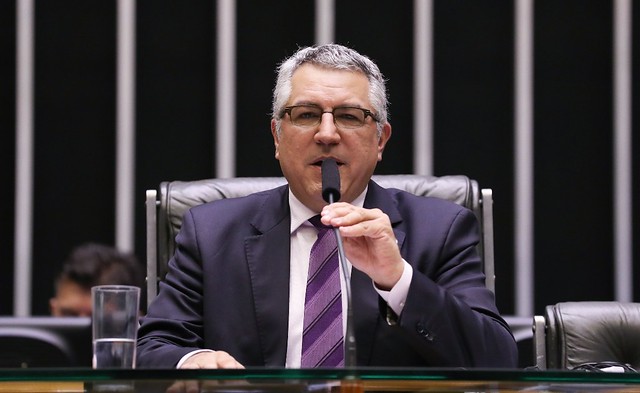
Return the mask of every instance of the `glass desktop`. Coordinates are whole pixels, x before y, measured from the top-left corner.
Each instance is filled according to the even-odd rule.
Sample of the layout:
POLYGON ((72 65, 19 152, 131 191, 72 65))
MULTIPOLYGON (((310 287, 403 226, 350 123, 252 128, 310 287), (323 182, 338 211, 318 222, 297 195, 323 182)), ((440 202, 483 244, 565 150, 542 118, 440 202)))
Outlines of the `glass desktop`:
POLYGON ((96 370, 80 368, 40 369, 0 369, 0 392, 176 392, 345 392, 517 392, 640 392, 640 373, 616 373, 573 371, 545 371, 478 369, 391 369, 369 368, 327 370, 323 369, 269 369, 261 368, 238 370, 159 370, 147 369, 125 370, 96 370))

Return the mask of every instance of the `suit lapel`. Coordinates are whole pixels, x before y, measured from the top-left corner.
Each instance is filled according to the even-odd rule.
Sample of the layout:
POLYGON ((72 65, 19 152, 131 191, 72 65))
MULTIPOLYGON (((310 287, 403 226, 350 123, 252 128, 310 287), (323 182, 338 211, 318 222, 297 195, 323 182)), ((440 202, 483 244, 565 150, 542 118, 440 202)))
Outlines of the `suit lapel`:
POLYGON ((286 357, 288 326, 288 317, 290 269, 289 265, 290 255, 289 241, 290 237, 290 215, 287 197, 288 187, 281 187, 268 195, 259 213, 251 223, 256 229, 259 235, 247 237, 245 241, 245 250, 251 282, 261 348, 266 366, 284 366, 286 357))
POLYGON ((397 208, 394 200, 386 190, 373 181, 370 181, 368 191, 364 203, 364 207, 369 209, 374 208, 378 208, 388 215, 396 237, 398 244, 401 250, 405 239, 405 232, 400 227, 400 225, 403 220, 401 215, 397 208))

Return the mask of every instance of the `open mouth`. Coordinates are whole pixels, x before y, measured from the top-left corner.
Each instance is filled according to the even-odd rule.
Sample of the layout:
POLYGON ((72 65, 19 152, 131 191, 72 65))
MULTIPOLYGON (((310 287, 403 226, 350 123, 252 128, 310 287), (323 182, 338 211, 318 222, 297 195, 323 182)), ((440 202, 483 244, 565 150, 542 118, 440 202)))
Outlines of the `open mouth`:
MULTIPOLYGON (((320 159, 312 164, 312 165, 320 167, 322 165, 323 159, 320 159)), ((344 165, 344 163, 340 161, 336 160, 337 165, 340 166, 344 165)))

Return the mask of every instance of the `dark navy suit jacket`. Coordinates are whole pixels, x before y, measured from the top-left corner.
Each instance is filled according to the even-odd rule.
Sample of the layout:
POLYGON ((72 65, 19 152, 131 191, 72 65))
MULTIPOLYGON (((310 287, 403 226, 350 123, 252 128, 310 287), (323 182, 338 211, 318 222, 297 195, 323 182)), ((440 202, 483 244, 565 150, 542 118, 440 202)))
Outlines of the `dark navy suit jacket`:
MULTIPOLYGON (((193 208, 185 214, 181 231, 176 239, 176 252, 169 264, 169 271, 139 330, 137 367, 174 367, 182 356, 195 349, 208 348, 227 351, 245 366, 284 367, 286 355, 289 311, 290 217, 287 185, 241 198, 220 200, 193 208)), ((386 306, 374 289, 370 278, 353 267, 351 279, 357 348, 358 366, 445 367, 517 367, 517 350, 512 334, 496 308, 493 293, 485 287, 481 261, 475 248, 479 240, 478 222, 472 212, 453 203, 434 198, 419 197, 403 191, 383 188, 370 181, 364 207, 379 208, 389 216, 403 257, 414 269, 406 304, 396 322, 388 323, 386 306)))

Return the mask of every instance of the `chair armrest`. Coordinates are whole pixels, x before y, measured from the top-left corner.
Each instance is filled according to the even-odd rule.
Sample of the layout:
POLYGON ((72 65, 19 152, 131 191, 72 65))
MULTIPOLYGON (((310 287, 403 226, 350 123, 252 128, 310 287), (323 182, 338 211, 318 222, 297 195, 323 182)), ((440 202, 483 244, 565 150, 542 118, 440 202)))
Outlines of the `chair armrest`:
POLYGON ((159 203, 156 190, 151 189, 146 191, 146 254, 146 274, 147 296, 147 306, 156 297, 158 289, 158 282, 159 278, 158 274, 157 233, 157 207, 159 203))
POLYGON ((534 363, 539 370, 547 370, 547 360, 545 332, 546 329, 545 324, 545 318, 539 315, 535 315, 533 319, 533 331, 534 363))
POLYGON ((481 191, 481 196, 482 216, 481 220, 482 230, 482 246, 481 251, 483 254, 483 267, 485 274, 485 281, 486 287, 495 293, 495 277, 494 254, 494 246, 493 203, 492 188, 483 188, 481 191))

